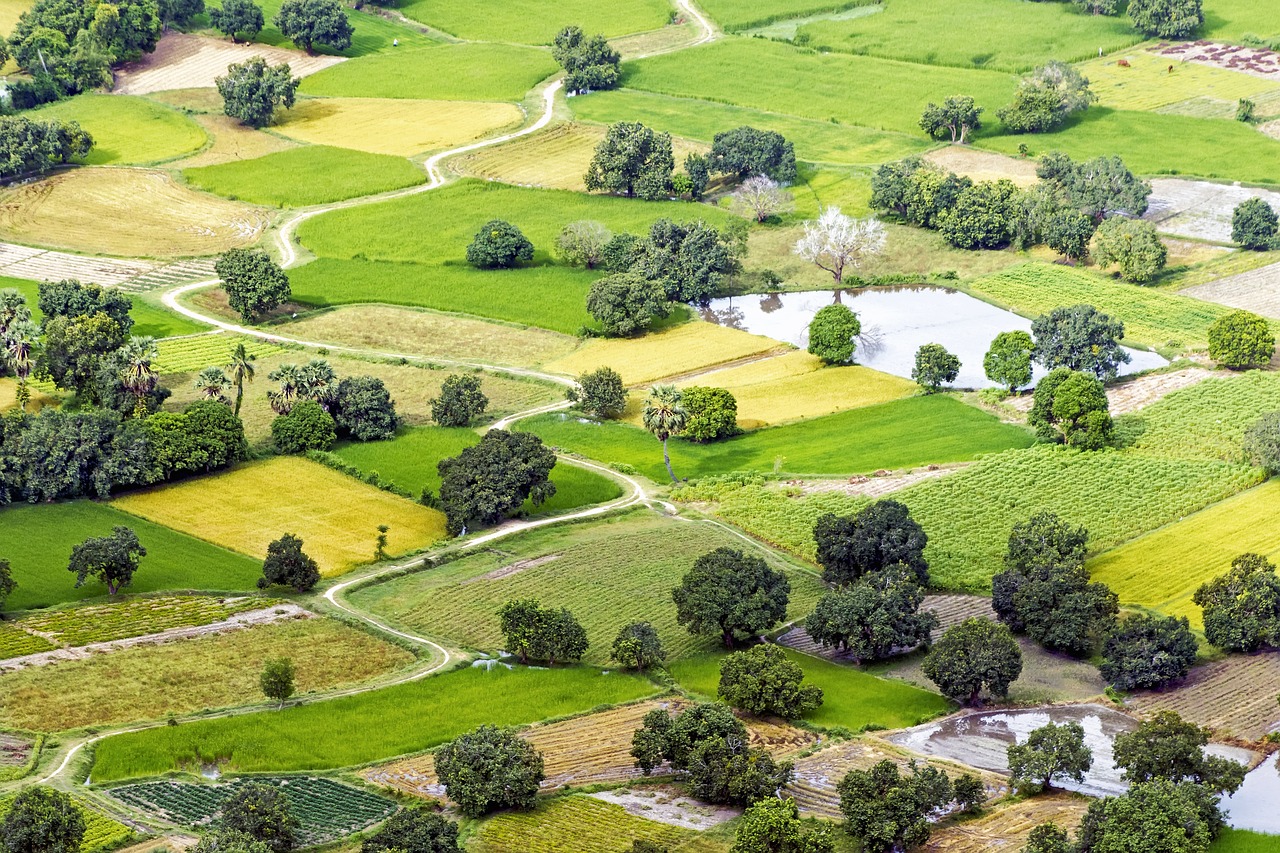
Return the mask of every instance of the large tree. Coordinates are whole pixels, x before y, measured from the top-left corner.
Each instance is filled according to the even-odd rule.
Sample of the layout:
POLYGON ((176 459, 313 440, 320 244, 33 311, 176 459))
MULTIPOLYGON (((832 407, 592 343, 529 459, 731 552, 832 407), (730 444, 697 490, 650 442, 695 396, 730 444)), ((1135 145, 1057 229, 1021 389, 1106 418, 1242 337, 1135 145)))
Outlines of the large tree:
POLYGON ((1277 246, 1277 233, 1280 228, 1280 218, 1270 204, 1259 197, 1253 197, 1240 204, 1233 210, 1231 239, 1243 248, 1256 251, 1264 251, 1277 246))
POLYGON ((804 222, 804 234, 794 247, 793 252, 805 260, 830 273, 837 288, 841 285, 847 272, 859 268, 864 260, 882 253, 887 243, 887 234, 882 224, 874 218, 856 220, 842 213, 838 206, 829 206, 820 213, 818 220, 804 222))
POLYGON ((571 94, 617 88, 619 77, 620 53, 610 46, 605 36, 598 34, 587 37, 579 26, 567 26, 556 35, 552 48, 552 56, 566 72, 564 84, 566 91, 571 94))
POLYGON ((249 127, 260 128, 270 125, 277 107, 291 108, 295 101, 296 91, 301 79, 292 77, 288 63, 270 67, 262 57, 252 57, 244 62, 228 65, 227 75, 216 78, 215 83, 219 93, 224 101, 224 112, 249 127))
POLYGON ((55 282, 41 282, 38 286, 37 306, 46 324, 55 317, 65 317, 71 319, 102 313, 114 320, 126 336, 130 333, 133 323, 131 316, 132 302, 128 295, 118 290, 108 289, 93 283, 83 283, 74 279, 65 279, 55 282))
POLYGON ((706 442, 728 437, 742 432, 737 425, 737 402, 731 392, 722 388, 699 386, 690 386, 682 389, 682 404, 686 413, 686 423, 682 436, 691 441, 706 442))
POLYGON ((33 120, 25 116, 0 116, 0 180, 11 180, 42 175, 57 167, 83 160, 89 153, 94 143, 93 137, 76 122, 44 121, 33 120))
POLYGON ((256 354, 249 352, 243 342, 236 344, 230 354, 230 359, 227 365, 232 383, 236 389, 236 395, 233 411, 235 415, 239 415, 242 403, 245 382, 252 382, 256 374, 255 364, 256 354))
POLYGON ((1118 375, 1119 365, 1130 362, 1130 357, 1119 344, 1124 337, 1124 324, 1099 311, 1091 305, 1081 304, 1073 306, 1056 308, 1032 321, 1032 331, 1035 341, 1033 359, 1048 369, 1067 367, 1073 370, 1091 372, 1103 381, 1110 381, 1118 375))
POLYGON ((298 846, 301 823, 294 814, 288 797, 280 787, 263 783, 250 782, 235 789, 222 806, 222 825, 227 829, 244 833, 268 845, 274 853, 286 853, 298 846))
POLYGON ((759 130, 749 126, 742 126, 732 130, 715 133, 710 154, 710 169, 715 172, 735 175, 740 181, 755 176, 764 176, 784 185, 796 181, 796 163, 792 143, 775 131, 759 130))
POLYGON ((698 558, 672 594, 677 610, 677 621, 695 635, 719 635, 727 648, 732 648, 740 634, 756 635, 771 628, 785 618, 790 589, 789 583, 784 573, 770 568, 763 559, 731 548, 721 547, 698 558))
POLYGON ((29 786, 19 791, 10 804, 0 824, 0 847, 8 853, 79 853, 86 829, 84 814, 68 794, 43 786, 29 786))
POLYGON ((627 667, 641 671, 658 664, 666 659, 666 652, 654 627, 648 622, 633 622, 627 624, 620 630, 613 643, 611 651, 611 658, 627 667))
POLYGON ((1209 357, 1220 365, 1232 369, 1258 368, 1268 366, 1276 351, 1276 338, 1267 319, 1251 312, 1239 310, 1223 315, 1210 326, 1208 333, 1208 347, 1209 357))
POLYGON ((820 706, 823 700, 823 691, 814 685, 803 683, 804 673, 800 666, 789 659, 781 648, 772 644, 761 644, 742 651, 735 652, 721 661, 718 696, 730 705, 755 716, 774 716, 786 719, 796 719, 820 706))
POLYGON ((1152 222, 1117 217, 1103 221, 1093 237, 1093 256, 1099 267, 1116 266, 1120 275, 1124 280, 1137 284, 1145 284, 1157 276, 1165 267, 1169 253, 1152 222))
POLYGON ((230 249, 215 262, 215 272, 221 281, 230 306, 239 313, 244 320, 250 322, 287 301, 291 296, 290 282, 286 273, 264 251, 253 249, 230 249))
POLYGON ((841 364, 851 361, 856 350, 856 336, 861 332, 861 324, 855 313, 845 305, 834 304, 823 307, 816 312, 808 327, 808 352, 817 356, 826 364, 841 364))
POLYGON ((956 380, 961 364, 959 358, 947 350, 941 344, 928 343, 920 346, 917 350, 911 377, 924 389, 926 394, 936 393, 945 385, 949 385, 956 380))
POLYGON ((740 270, 739 257, 745 249, 744 232, 739 228, 717 229, 700 220, 679 223, 667 218, 655 220, 646 239, 640 243, 630 270, 660 285, 667 299, 680 302, 702 302, 723 288, 726 280, 740 270))
POLYGON ((1124 780, 1132 784, 1161 780, 1177 783, 1188 782, 1204 786, 1215 793, 1234 793, 1243 783, 1246 768, 1242 764, 1222 757, 1206 754, 1205 749, 1209 742, 1211 731, 1183 719, 1174 711, 1164 710, 1141 722, 1134 731, 1116 735, 1113 750, 1115 765, 1124 771, 1124 780))
POLYGON ((908 849, 924 844, 931 835, 931 816, 952 801, 954 793, 952 783, 942 771, 928 764, 910 763, 908 775, 903 775, 895 762, 885 759, 868 770, 851 770, 839 783, 840 808, 846 819, 845 829, 861 842, 864 853, 884 853, 908 849))
POLYGON ((1188 617, 1161 617, 1145 614, 1127 616, 1106 639, 1103 649, 1103 659, 1099 668, 1103 678, 1117 690, 1157 689, 1186 676, 1198 655, 1198 644, 1190 629, 1188 617))
POLYGON ((318 45, 341 51, 350 47, 354 30, 341 4, 334 0, 284 0, 273 21, 284 36, 309 53, 318 45))
POLYGON ((805 622, 805 629, 812 639, 824 646, 830 646, 861 661, 885 659, 900 650, 910 650, 928 642, 938 620, 932 612, 920 613, 919 608, 924 600, 924 592, 914 572, 905 567, 894 566, 865 575, 854 584, 827 592, 805 622))
POLYGON ((984 110, 969 96, 954 96, 946 98, 940 106, 930 101, 924 111, 919 123, 922 130, 932 138, 943 138, 944 134, 949 134, 951 144, 967 144, 969 133, 982 127, 980 117, 984 110))
POLYGON ((73 547, 67 569, 77 575, 76 588, 83 586, 87 579, 93 578, 106 586, 108 594, 114 596, 122 588, 130 584, 142 557, 146 556, 147 550, 140 543, 135 532, 129 527, 116 525, 109 536, 88 538, 73 547))
POLYGON ((998 697, 1007 697, 1009 685, 1022 673, 1022 656, 1020 648, 1007 627, 989 620, 975 617, 967 619, 947 629, 925 657, 922 667, 924 674, 947 696, 970 705, 976 705, 984 691, 998 697))
POLYGON ((278 451, 287 454, 297 454, 315 450, 327 451, 337 439, 335 420, 318 402, 304 398, 292 405, 288 411, 275 418, 271 425, 272 439, 278 451))
POLYGON ((458 843, 458 825, 424 805, 418 805, 413 807, 400 809, 394 814, 373 833, 361 842, 361 853, 463 853, 458 843))
POLYGON ((125 344, 126 338, 120 325, 104 312, 74 317, 56 316, 44 323, 44 341, 37 360, 35 371, 38 378, 52 380, 58 387, 73 391, 92 402, 97 402, 99 395, 98 383, 100 371, 114 353, 125 344))
POLYGON ((261 590, 273 585, 291 586, 296 592, 307 592, 321 579, 317 562, 302 550, 303 542, 300 538, 287 532, 280 538, 270 543, 263 565, 263 577, 258 580, 257 585, 261 590))
POLYGON ((1085 732, 1081 723, 1069 722, 1060 725, 1049 723, 1030 732, 1025 742, 1011 745, 1006 749, 1012 784, 1016 787, 1027 786, 1039 789, 1050 789, 1057 778, 1065 778, 1083 783, 1085 773, 1091 768, 1093 761, 1092 751, 1085 745, 1085 732))
POLYGON ((435 755, 435 769, 449 797, 465 816, 475 818, 495 809, 506 808, 526 809, 533 807, 539 786, 545 776, 543 758, 530 743, 514 733, 489 725, 483 725, 443 746, 435 755))
POLYGON ((263 28, 265 22, 262 8, 250 0, 222 0, 221 7, 213 7, 209 9, 209 22, 214 28, 231 37, 233 43, 238 42, 238 37, 242 34, 252 41, 263 28))
POLYGON ((1062 152, 1051 152, 1041 158, 1037 165, 1037 175, 1054 199, 1090 217, 1097 223, 1119 214, 1132 217, 1140 216, 1147 211, 1149 197, 1153 191, 1150 183, 1135 176, 1118 156, 1109 154, 1078 163, 1062 152))
POLYGON ((1123 795, 1093 801, 1081 822, 1075 847, 1076 853, 1112 853, 1116 851, 1159 851, 1163 853, 1206 853, 1224 821, 1213 796, 1199 785, 1158 780, 1134 785, 1123 795))
POLYGON ((338 385, 332 413, 337 428, 340 433, 360 441, 385 440, 393 437, 400 423, 393 400, 383 381, 377 377, 365 375, 343 378, 338 385))
POLYGON ((730 853, 832 853, 834 846, 830 827, 822 822, 801 820, 794 798, 772 798, 761 800, 748 807, 739 823, 730 853))
POLYGON ((1098 450, 1110 445, 1113 439, 1114 427, 1104 386, 1095 376, 1065 367, 1052 369, 1036 386, 1032 408, 1028 416, 1028 423, 1042 440, 1055 442, 1085 450, 1098 450))
POLYGON ((913 573, 921 585, 928 585, 928 562, 923 555, 929 537, 904 504, 891 499, 874 502, 850 516, 822 515, 814 525, 814 536, 817 546, 817 561, 823 568, 823 579, 830 584, 841 585, 854 583, 865 575, 901 564, 913 573))
POLYGON ((1204 22, 1202 0, 1129 0, 1128 13, 1134 27, 1149 37, 1165 39, 1184 39, 1194 33, 1204 22))
POLYGON ((437 425, 447 427, 462 427, 469 426, 475 418, 482 414, 487 407, 489 400, 482 390, 480 377, 476 375, 458 374, 450 374, 442 384, 439 396, 431 400, 432 419, 437 425))
POLYGON ((611 419, 621 416, 626 408, 627 398, 626 390, 620 375, 610 367, 604 366, 579 375, 576 380, 576 386, 569 390, 568 396, 584 413, 598 418, 611 419))
POLYGON ((1045 132, 1058 126, 1074 113, 1087 109, 1096 99, 1087 79, 1071 65, 1056 60, 1036 69, 1021 80, 1011 104, 997 111, 997 115, 1007 131, 1015 133, 1045 132))
POLYGON ((989 380, 1007 388, 1011 394, 1029 384, 1033 375, 1031 360, 1034 343, 1030 335, 1020 330, 998 333, 984 357, 984 373, 989 380))
POLYGON ((537 436, 527 433, 493 429, 486 433, 478 444, 463 450, 458 456, 439 461, 438 468, 441 477, 440 500, 445 511, 448 531, 455 536, 474 524, 492 524, 502 520, 529 499, 536 507, 555 494, 555 484, 548 479, 557 457, 537 436))
POLYGON ((534 246, 517 226, 503 220, 494 219, 482 226, 466 249, 466 260, 473 266, 480 269, 494 269, 515 268, 519 263, 532 261, 534 252, 534 246))
POLYGON ((954 247, 968 250, 985 249, 993 250, 1008 247, 1015 240, 1016 212, 1021 201, 1021 190, 1007 178, 994 181, 981 182, 965 188, 956 196, 954 204, 938 213, 935 224, 943 238, 954 247))
POLYGON ((603 277, 593 282, 588 292, 586 304, 587 311, 599 323, 605 335, 623 337, 631 336, 647 331, 656 318, 667 315, 667 298, 660 284, 636 273, 625 272, 603 277))
POLYGON ((1209 643, 1229 651, 1254 652, 1264 648, 1280 646, 1280 579, 1273 564, 1260 554, 1245 553, 1233 560, 1229 571, 1200 586, 1194 594, 1193 601, 1203 609, 1205 636, 1209 643))
POLYGON ((542 660, 553 666, 557 661, 564 662, 580 659, 589 646, 585 630, 568 609, 543 608, 537 600, 529 599, 508 600, 498 612, 506 650, 517 654, 523 664, 531 659, 542 660))
POLYGON ((587 190, 599 191, 652 200, 666 198, 671 195, 674 160, 670 135, 666 133, 657 133, 639 122, 619 122, 610 126, 605 137, 596 148, 584 180, 587 190))
POLYGON ((682 434, 687 424, 687 414, 683 406, 683 394, 675 385, 654 385, 644 400, 642 412, 642 421, 645 428, 662 442, 664 463, 673 483, 678 482, 672 469, 668 446, 670 436, 682 434))

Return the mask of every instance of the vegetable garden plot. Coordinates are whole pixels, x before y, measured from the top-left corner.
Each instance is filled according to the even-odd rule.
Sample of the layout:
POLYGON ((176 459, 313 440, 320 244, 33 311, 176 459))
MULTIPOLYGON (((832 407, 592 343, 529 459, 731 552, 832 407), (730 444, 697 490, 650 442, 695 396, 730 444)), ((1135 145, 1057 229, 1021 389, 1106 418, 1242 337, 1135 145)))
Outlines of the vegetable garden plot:
POLYGON ((217 333, 163 341, 159 343, 159 356, 153 365, 160 374, 196 372, 212 365, 221 365, 229 361, 231 352, 237 344, 243 343, 248 353, 260 359, 286 351, 285 348, 254 338, 217 333))

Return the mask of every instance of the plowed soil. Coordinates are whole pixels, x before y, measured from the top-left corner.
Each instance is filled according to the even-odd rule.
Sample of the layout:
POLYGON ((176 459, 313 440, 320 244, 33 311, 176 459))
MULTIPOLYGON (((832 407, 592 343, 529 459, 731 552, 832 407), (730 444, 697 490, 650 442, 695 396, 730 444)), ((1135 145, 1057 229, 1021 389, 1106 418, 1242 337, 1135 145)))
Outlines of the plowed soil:
POLYGON ((294 77, 306 76, 343 61, 342 57, 310 56, 302 52, 259 44, 234 44, 229 41, 171 31, 161 39, 154 52, 133 63, 124 64, 116 73, 114 92, 120 94, 143 94, 174 89, 214 87, 216 77, 225 75, 229 64, 243 62, 251 57, 262 56, 272 65, 288 63, 294 77))

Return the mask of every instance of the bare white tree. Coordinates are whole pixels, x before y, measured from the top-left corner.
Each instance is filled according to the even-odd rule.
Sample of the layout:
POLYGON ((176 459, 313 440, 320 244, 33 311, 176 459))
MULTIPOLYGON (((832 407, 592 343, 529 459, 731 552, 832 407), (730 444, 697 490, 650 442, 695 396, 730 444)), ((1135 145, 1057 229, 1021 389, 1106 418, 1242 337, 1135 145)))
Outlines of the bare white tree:
POLYGON ((759 222, 763 222, 773 215, 791 210, 793 198, 791 194, 782 188, 779 183, 764 175, 757 175, 746 179, 732 195, 731 209, 740 215, 751 215, 759 222))
POLYGON ((842 283, 846 268, 858 268, 864 259, 883 252, 887 238, 884 226, 874 218, 858 220, 842 214, 838 207, 832 206, 822 211, 818 220, 805 222, 805 235, 796 243, 793 252, 822 269, 831 273, 837 285, 842 283))
POLYGON ((562 260, 569 265, 582 266, 592 270, 600 261, 602 251, 613 235, 605 225, 600 222, 589 220, 572 221, 564 227, 556 242, 558 252, 562 260))

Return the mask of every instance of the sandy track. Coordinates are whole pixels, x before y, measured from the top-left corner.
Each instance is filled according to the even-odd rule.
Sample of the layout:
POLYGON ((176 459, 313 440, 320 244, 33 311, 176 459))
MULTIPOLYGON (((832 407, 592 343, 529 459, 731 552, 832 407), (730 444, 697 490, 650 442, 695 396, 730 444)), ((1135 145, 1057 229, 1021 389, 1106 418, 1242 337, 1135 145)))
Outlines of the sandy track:
MULTIPOLYGON (((1143 375, 1107 388, 1109 407, 1113 416, 1137 411, 1176 391, 1189 387, 1209 378, 1229 378, 1236 374, 1220 373, 1200 368, 1188 368, 1172 372, 1143 375)), ((1024 413, 1029 412, 1033 404, 1033 395, 1027 394, 1006 400, 1006 405, 1024 413)))
POLYGON ((117 94, 144 94, 175 89, 213 87, 216 77, 226 75, 228 64, 242 62, 255 56, 262 56, 272 65, 288 63, 293 76, 307 76, 344 61, 342 57, 310 56, 305 53, 261 44, 237 44, 209 37, 175 32, 169 32, 161 38, 155 51, 137 62, 125 64, 117 73, 113 92, 117 94))

